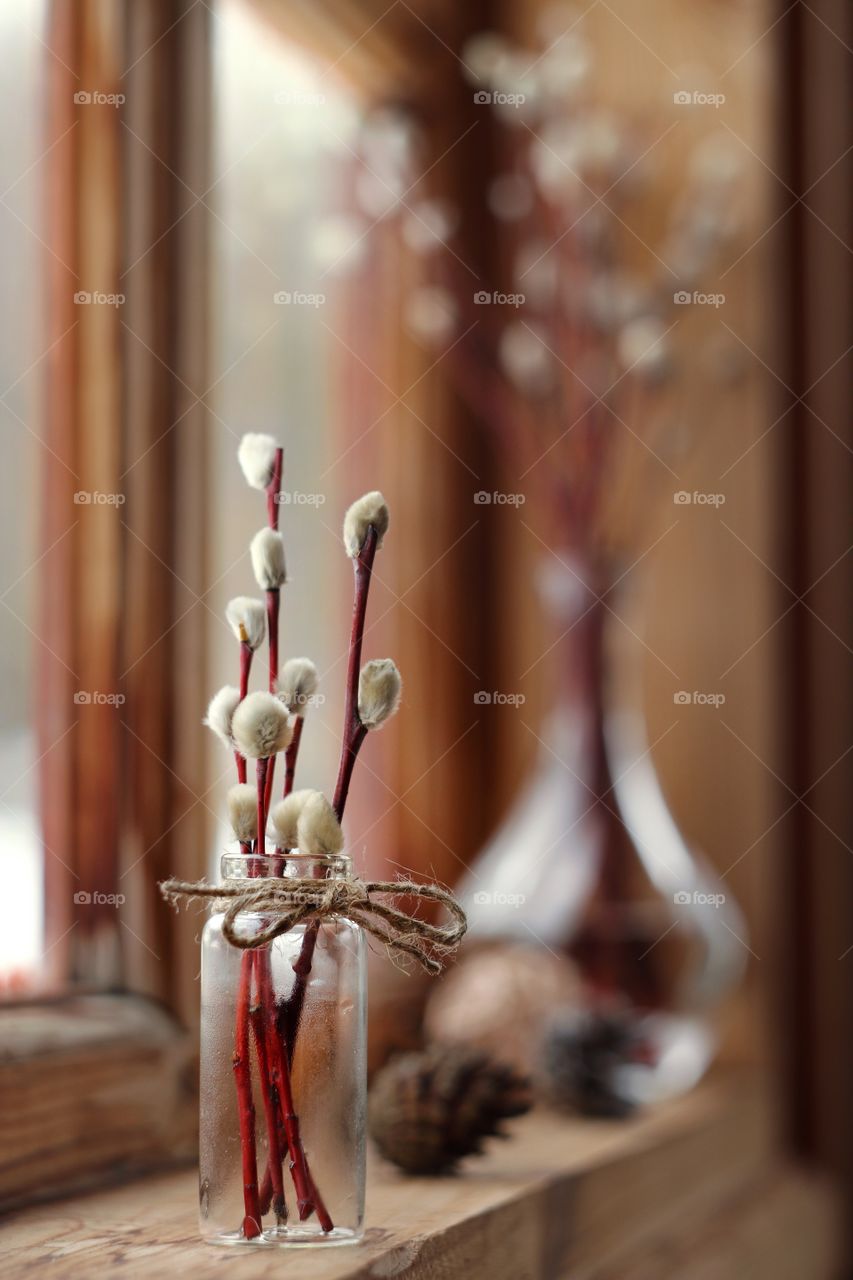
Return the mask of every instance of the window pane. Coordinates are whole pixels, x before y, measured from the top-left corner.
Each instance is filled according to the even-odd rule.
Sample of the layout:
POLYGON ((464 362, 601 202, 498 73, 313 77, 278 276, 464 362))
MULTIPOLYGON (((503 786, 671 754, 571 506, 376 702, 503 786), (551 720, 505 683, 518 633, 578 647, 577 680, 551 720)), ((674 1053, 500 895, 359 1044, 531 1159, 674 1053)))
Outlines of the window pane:
MULTIPOLYGON (((289 581, 282 600, 281 658, 310 655, 329 684, 342 685, 345 640, 330 576, 340 570, 339 513, 347 494, 345 468, 330 469, 338 456, 335 372, 344 351, 332 333, 348 266, 358 253, 345 251, 360 233, 344 215, 343 176, 351 166, 350 141, 359 121, 355 102, 299 49, 289 47, 236 0, 218 6, 214 29, 215 105, 213 171, 219 178, 207 199, 215 213, 212 225, 214 302, 211 369, 214 488, 210 554, 211 578, 216 581, 207 602, 220 618, 230 596, 257 593, 247 551, 249 540, 265 521, 264 495, 247 490, 235 458, 239 437, 248 430, 277 435, 285 449, 281 521, 287 548, 289 581)), ((299 760, 303 785, 326 785, 337 753, 339 698, 313 711, 299 760)), ((212 621, 212 687, 236 682, 238 653, 229 628, 212 621)), ((231 761, 217 752, 212 767, 222 789, 233 781, 231 761)), ((267 674, 259 660, 252 687, 262 687, 267 674)))
POLYGON ((44 50, 37 36, 43 21, 43 0, 25 0, 0 8, 0 114, 7 125, 0 133, 0 272, 6 295, 0 314, 0 420, 3 436, 2 494, 0 498, 0 794, 0 878, 4 887, 0 912, 0 987, 11 990, 28 983, 35 970, 42 943, 42 856, 36 813, 37 756, 33 714, 34 680, 38 669, 39 645, 34 636, 36 597, 40 584, 37 533, 40 453, 39 410, 45 342, 41 320, 40 226, 44 50))

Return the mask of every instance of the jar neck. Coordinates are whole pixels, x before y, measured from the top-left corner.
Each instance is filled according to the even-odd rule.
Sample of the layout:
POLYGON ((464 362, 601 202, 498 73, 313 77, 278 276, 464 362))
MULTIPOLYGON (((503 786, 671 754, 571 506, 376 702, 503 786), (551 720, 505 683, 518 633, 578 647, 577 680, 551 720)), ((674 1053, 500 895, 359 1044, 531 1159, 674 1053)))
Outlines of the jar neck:
POLYGON ((352 876, 352 860, 344 855, 309 855, 296 850, 262 856, 230 852, 222 855, 220 866, 223 881, 239 879, 268 877, 302 879, 346 879, 352 876))

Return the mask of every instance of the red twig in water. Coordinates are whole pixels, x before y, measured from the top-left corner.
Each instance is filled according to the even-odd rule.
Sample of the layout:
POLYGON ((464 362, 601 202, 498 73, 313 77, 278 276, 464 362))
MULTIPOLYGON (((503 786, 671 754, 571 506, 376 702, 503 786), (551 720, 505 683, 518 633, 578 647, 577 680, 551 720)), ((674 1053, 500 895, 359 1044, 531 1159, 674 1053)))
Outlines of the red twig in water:
MULTIPOLYGON (((265 1178, 259 1194, 260 1210, 262 1214, 268 1210, 271 1202, 278 1223, 287 1222, 287 1213, 282 1172, 283 1157, 279 1139, 279 1101, 274 1087, 270 1084, 262 1090, 267 1129, 269 1154, 265 1178)), ((261 967, 265 959, 268 964, 268 955, 257 954, 253 956, 250 951, 248 958, 254 965, 259 1000, 251 1009, 251 1021, 255 1039, 259 1075, 261 1082, 271 1082, 267 1049, 267 1032, 266 1013, 262 1003, 261 967)))
POLYGON ((255 1140, 255 1112, 253 1103, 249 1051, 249 1010, 252 966, 251 955, 246 954, 242 959, 238 993, 233 1062, 238 1101, 239 1130, 241 1143, 244 1203, 243 1235, 248 1239, 256 1238, 261 1233, 261 1217, 259 1197, 255 1140))

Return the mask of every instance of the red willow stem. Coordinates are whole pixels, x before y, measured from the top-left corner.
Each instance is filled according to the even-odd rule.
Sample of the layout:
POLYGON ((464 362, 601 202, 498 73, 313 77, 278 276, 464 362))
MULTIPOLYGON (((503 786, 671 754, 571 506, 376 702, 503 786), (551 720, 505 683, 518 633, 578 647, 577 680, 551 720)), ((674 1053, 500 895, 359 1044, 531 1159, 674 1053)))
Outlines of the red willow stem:
POLYGON ((273 469, 269 484, 266 487, 268 522, 271 529, 279 530, 279 495, 283 466, 283 449, 279 447, 276 451, 273 469))
POLYGON ((290 795, 293 789, 296 765, 304 722, 304 716, 297 714, 293 728, 293 735, 285 754, 285 772, 283 792, 284 797, 290 795))
MULTIPOLYGON (((279 629, 280 589, 266 590, 266 604, 268 631, 268 648, 269 658, 268 689, 270 693, 275 693, 278 675, 279 655, 279 629)), ((279 527, 279 496, 283 466, 283 448, 277 448, 275 455, 273 470, 269 483, 266 488, 268 524, 270 528, 277 531, 279 527)), ((275 757, 272 758, 267 781, 266 806, 269 811, 271 801, 275 769, 275 757)))
MULTIPOLYGON (((259 1197, 259 1206, 262 1214, 268 1210, 271 1202, 278 1223, 287 1222, 287 1213, 282 1172, 282 1154, 279 1141, 279 1106, 277 1094, 273 1086, 262 1089, 268 1139, 269 1154, 266 1173, 259 1197)), ((254 960, 256 974, 258 1002, 252 1007, 250 1016, 255 1039, 259 1077, 262 1082, 271 1080, 267 1049, 267 1032, 261 969, 265 957, 260 954, 253 956, 249 953, 250 960, 254 960)))
MULTIPOLYGON (((241 702, 246 696, 248 691, 248 686, 253 656, 253 651, 245 640, 241 640, 239 650, 240 660, 239 694, 241 702)), ((238 781, 245 784, 247 780, 247 762, 240 752, 234 751, 238 781)))
MULTIPOLYGON (((268 669, 268 687, 270 694, 276 692, 279 658, 279 627, 280 589, 266 590, 266 604, 268 631, 269 664, 268 669)), ((266 781, 265 806, 269 811, 271 801, 276 761, 276 756, 271 756, 269 763, 269 768, 266 781)))
POLYGON ((253 1101, 249 1055, 249 1009, 252 965, 250 953, 242 958, 240 980, 238 992, 233 1063, 238 1099, 238 1111, 242 1158, 243 1187, 245 1214, 243 1222, 243 1234, 248 1240, 257 1237, 261 1231, 261 1217, 257 1176, 257 1166, 255 1142, 255 1113, 253 1101))
MULTIPOLYGON (((242 956, 236 1007, 235 1028, 235 1048, 233 1061, 238 1099, 239 1127, 243 1173, 245 1214, 243 1224, 243 1235, 249 1240, 260 1234, 262 1216, 257 1181, 257 1163, 254 1108, 249 1053, 249 1030, 251 987, 253 962, 251 952, 242 956)), ((240 700, 244 699, 247 693, 253 652, 246 640, 240 642, 240 700)), ((245 757, 235 750, 238 782, 245 783, 247 775, 247 763, 245 757)), ((244 854, 251 854, 251 847, 247 841, 240 845, 244 854)))
POLYGON ((266 783, 270 762, 269 758, 262 758, 257 760, 256 770, 257 782, 257 828, 256 853, 262 858, 266 858, 266 783))
POLYGON ((369 524, 365 539, 358 556, 353 559, 354 577, 354 598, 348 664, 342 752, 333 804, 337 817, 341 820, 357 751, 363 739, 363 731, 357 747, 355 744, 363 727, 358 716, 358 689, 367 603, 378 538, 376 527, 369 524))
MULTIPOLYGON (((240 645, 240 682, 239 689, 241 702, 247 695, 249 678, 253 656, 253 650, 246 640, 241 640, 240 645)), ((245 634, 241 623, 240 631, 245 634)))
POLYGON ((266 967, 262 972, 262 1006, 265 1018, 267 1051, 269 1056, 270 1079, 277 1093, 289 1152, 289 1167, 296 1192, 299 1217, 302 1222, 315 1211, 323 1231, 332 1231, 333 1224, 312 1180, 300 1134, 299 1121, 294 1106, 287 1055, 282 1054, 280 1041, 275 1022, 275 1009, 271 983, 271 971, 266 967))
MULTIPOLYGON (((342 750, 333 805, 338 821, 342 820, 355 761, 367 732, 358 715, 358 690, 367 604, 378 537, 376 527, 370 524, 358 556, 353 558, 354 576, 354 599, 348 661, 342 750)), ((314 921, 305 931, 299 956, 293 966, 295 979, 284 1015, 289 1060, 292 1062, 319 930, 319 922, 314 921)))

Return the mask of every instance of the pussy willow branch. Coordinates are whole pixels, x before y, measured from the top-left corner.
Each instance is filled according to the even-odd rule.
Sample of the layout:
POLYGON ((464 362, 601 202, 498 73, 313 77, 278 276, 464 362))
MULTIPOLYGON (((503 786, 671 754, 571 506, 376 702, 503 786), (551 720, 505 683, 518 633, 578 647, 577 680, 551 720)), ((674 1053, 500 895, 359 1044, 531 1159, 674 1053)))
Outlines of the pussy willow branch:
MULTIPOLYGON (((279 649, 280 588, 266 590, 266 602, 269 664, 268 671, 268 691, 275 694, 278 674, 279 649)), ((272 476, 266 489, 268 522, 271 529, 278 531, 279 526, 279 498, 283 465, 283 450, 279 447, 276 451, 272 476)), ((266 808, 270 809, 275 770, 275 757, 272 757, 267 779, 266 808)))
POLYGON ((290 743, 285 752, 285 772, 283 792, 284 798, 292 793, 295 777, 295 772, 304 722, 304 717, 297 713, 293 727, 293 735, 290 743))
MULTIPOLYGON (((241 702, 248 694, 248 686, 253 657, 253 650, 246 640, 241 640, 239 650, 240 660, 239 694, 241 702)), ((234 750, 238 781, 245 784, 247 780, 247 765, 246 760, 239 751, 234 750)))
MULTIPOLYGON (((348 660, 342 750, 333 805, 339 822, 343 815, 355 761, 367 731, 358 716, 358 690, 367 604, 378 539, 376 527, 370 524, 358 557, 354 557, 354 599, 348 660)), ((319 930, 319 923, 315 921, 306 929, 299 955, 294 965, 295 978, 291 994, 284 1008, 283 1018, 289 1058, 292 1062, 319 930)))
POLYGON ((249 1055, 249 1010, 251 991, 252 957, 250 953, 242 957, 237 1002, 233 1066, 238 1099, 238 1112, 241 1149, 244 1204, 243 1234, 248 1240, 260 1235, 261 1225, 255 1140, 255 1113, 252 1095, 251 1073, 249 1055))
POLYGON ((358 716, 358 691, 367 604, 378 538, 376 527, 369 524, 365 539, 358 556, 354 558, 354 597, 348 663, 342 750, 333 804, 338 820, 342 819, 355 760, 366 732, 358 716))
MULTIPOLYGON (((243 1234, 248 1240, 260 1234, 262 1217, 257 1179, 257 1164, 254 1107, 252 1097, 251 1070, 249 1056, 249 1027, 253 957, 249 954, 242 956, 235 1014, 235 1035, 234 1068, 238 1102, 239 1127, 243 1173, 245 1214, 243 1222, 243 1234)), ((240 641, 240 700, 247 695, 253 652, 247 641, 240 641)), ((238 781, 245 784, 247 776, 247 763, 245 757, 235 751, 238 781)), ((251 847, 247 842, 240 845, 244 853, 251 853, 251 847)), ((265 1107, 269 1090, 262 1085, 265 1107)))

